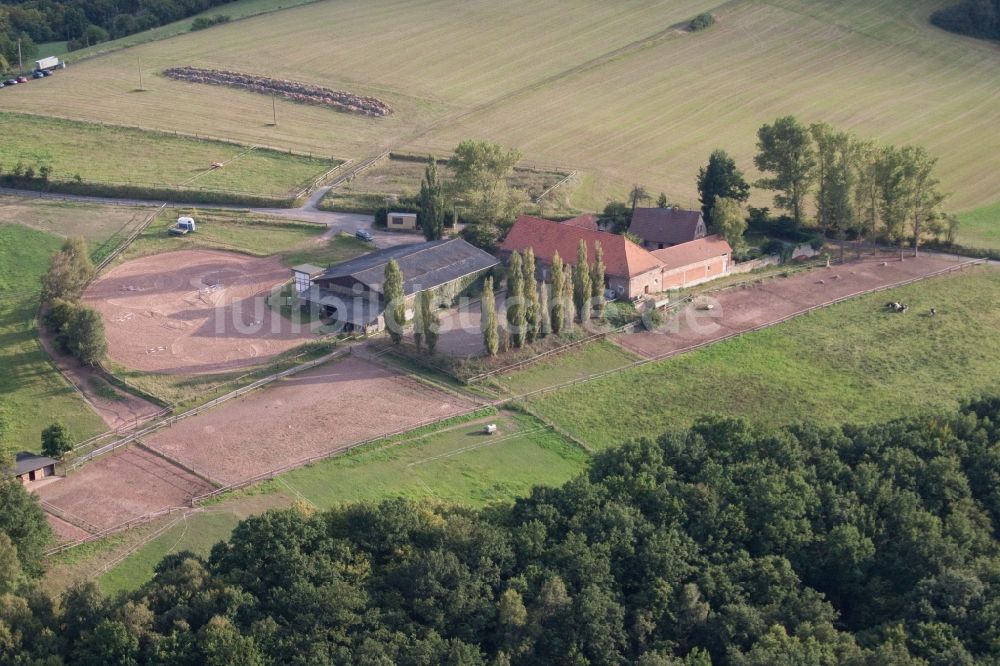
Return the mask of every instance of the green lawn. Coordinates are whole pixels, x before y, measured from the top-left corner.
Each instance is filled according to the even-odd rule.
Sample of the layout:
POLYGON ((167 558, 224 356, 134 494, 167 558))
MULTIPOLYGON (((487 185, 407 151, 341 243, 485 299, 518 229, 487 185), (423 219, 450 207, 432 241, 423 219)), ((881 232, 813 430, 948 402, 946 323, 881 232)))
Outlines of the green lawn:
POLYGON ((959 215, 960 224, 958 234, 958 243, 972 247, 979 247, 1000 249, 1000 200, 994 203, 959 215))
POLYGON ((236 251, 255 256, 267 256, 289 252, 305 252, 322 246, 318 239, 326 229, 319 225, 292 221, 240 211, 199 209, 165 209, 149 227, 124 254, 124 260, 181 249, 211 249, 236 251), (170 236, 167 231, 176 221, 179 216, 191 216, 196 220, 197 228, 195 232, 182 237, 170 236))
POLYGON ((370 243, 357 239, 353 235, 342 232, 321 243, 315 243, 289 251, 283 256, 282 261, 289 266, 293 266, 304 263, 310 263, 321 267, 339 263, 374 250, 375 246, 370 243))
POLYGON ((666 430, 687 427, 699 415, 711 413, 740 416, 776 426, 805 418, 819 423, 868 422, 954 405, 958 400, 986 391, 1000 391, 1000 349, 995 342, 1000 323, 1000 270, 983 267, 846 302, 768 329, 661 362, 649 364, 598 380, 548 394, 531 403, 536 411, 595 448, 603 448, 640 435, 654 437, 666 430), (888 300, 906 302, 913 310, 904 316, 888 315, 881 306, 888 300), (925 315, 931 306, 939 310, 936 318, 925 315))
POLYGON ((50 166, 52 181, 73 181, 79 177, 83 182, 156 187, 175 187, 275 197, 287 197, 338 164, 337 160, 301 156, 221 142, 204 140, 114 126, 0 112, 0 122, 6 130, 5 139, 0 145, 0 170, 9 174, 18 163, 38 169, 41 165, 50 166), (222 168, 212 169, 212 163, 225 163, 222 168))
POLYGON ((66 383, 53 367, 38 342, 34 324, 34 315, 38 306, 39 278, 47 268, 49 256, 61 246, 62 240, 46 233, 16 225, 2 224, 0 228, 0 370, 0 414, 6 426, 0 430, 0 450, 40 449, 40 431, 56 420, 61 421, 69 428, 71 439, 78 441, 103 431, 104 425, 100 418, 91 411, 71 386, 66 383))
POLYGON ((284 474, 272 481, 227 498, 177 524, 143 546, 101 577, 100 586, 108 593, 131 590, 151 578, 155 564, 165 555, 185 549, 205 555, 216 541, 226 539, 240 517, 272 507, 288 506, 292 502, 323 509, 355 501, 375 501, 398 496, 475 506, 513 499, 527 494, 534 485, 559 485, 586 469, 588 455, 536 419, 522 414, 503 413, 427 430, 399 438, 392 443, 360 450, 284 474), (482 433, 483 423, 497 423, 498 432, 489 436, 482 433))
POLYGON ((530 365, 525 369, 512 374, 497 376, 492 384, 507 393, 516 395, 587 377, 597 373, 629 365, 638 360, 636 356, 616 345, 602 340, 576 348, 547 360, 530 365))

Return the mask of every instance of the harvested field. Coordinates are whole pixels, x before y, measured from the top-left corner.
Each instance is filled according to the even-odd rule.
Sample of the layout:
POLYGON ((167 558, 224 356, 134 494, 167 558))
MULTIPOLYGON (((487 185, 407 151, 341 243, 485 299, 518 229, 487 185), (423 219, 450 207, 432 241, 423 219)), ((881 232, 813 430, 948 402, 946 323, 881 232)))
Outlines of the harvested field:
POLYGON ((197 374, 219 372, 256 364, 298 345, 311 337, 308 327, 295 325, 266 306, 265 298, 271 289, 288 281, 290 274, 277 258, 253 258, 229 252, 185 249, 124 262, 89 285, 83 300, 102 314, 106 330, 110 358, 131 369, 174 374, 197 374))
POLYGON ((447 417, 473 408, 472 403, 392 373, 381 367, 355 357, 349 358, 296 375, 265 390, 188 419, 158 433, 145 442, 148 446, 192 468, 221 481, 236 482, 309 457, 338 451, 356 442, 401 429, 413 427, 426 420, 447 417))
POLYGON ((804 272, 788 278, 777 277, 730 288, 701 297, 669 318, 659 330, 616 336, 614 341, 629 350, 648 358, 667 356, 694 346, 721 339, 733 334, 776 322, 784 318, 833 300, 897 284, 956 265, 956 260, 925 254, 917 258, 908 257, 900 263, 898 253, 887 253, 876 258, 869 257, 828 268, 804 272), (712 310, 702 309, 710 302, 712 310))
POLYGON ((211 485, 179 467, 140 447, 131 446, 118 453, 99 458, 58 482, 39 487, 37 496, 77 522, 99 529, 106 529, 164 508, 185 505, 191 497, 211 490, 211 485))
POLYGON ((227 86, 267 95, 276 95, 291 101, 326 106, 339 111, 374 117, 382 117, 391 114, 392 108, 376 98, 368 96, 361 96, 350 93, 297 82, 235 72, 187 67, 175 67, 164 70, 163 74, 169 78, 202 84, 227 86))

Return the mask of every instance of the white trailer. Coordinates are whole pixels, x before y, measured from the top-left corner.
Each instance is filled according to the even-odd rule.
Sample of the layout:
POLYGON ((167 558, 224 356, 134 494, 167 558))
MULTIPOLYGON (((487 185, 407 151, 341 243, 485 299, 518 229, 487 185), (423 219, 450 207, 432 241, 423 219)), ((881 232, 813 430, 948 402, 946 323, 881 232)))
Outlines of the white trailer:
POLYGON ((46 70, 50 70, 60 66, 60 62, 57 56, 49 56, 36 61, 35 62, 35 71, 46 70))

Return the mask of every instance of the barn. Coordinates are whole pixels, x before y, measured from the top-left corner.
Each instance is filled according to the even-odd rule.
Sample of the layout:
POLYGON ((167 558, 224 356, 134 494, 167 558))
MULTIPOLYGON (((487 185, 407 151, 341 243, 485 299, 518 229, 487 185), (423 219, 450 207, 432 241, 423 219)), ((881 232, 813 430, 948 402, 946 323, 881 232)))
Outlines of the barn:
MULTIPOLYGON (((304 307, 312 308, 344 332, 375 333, 385 328, 384 314, 386 307, 383 291, 384 270, 391 259, 397 261, 403 276, 403 288, 406 299, 406 319, 412 318, 414 302, 418 294, 431 289, 442 302, 451 302, 472 289, 499 261, 491 255, 458 238, 398 246, 370 253, 336 265, 311 278, 308 289, 297 294, 304 307)), ((302 273, 309 273, 314 267, 296 267, 303 270, 295 275, 298 281, 302 273)))
POLYGON ((55 467, 58 462, 54 459, 49 457, 37 455, 29 452, 22 451, 15 454, 14 476, 26 486, 32 482, 43 480, 42 479, 55 476, 55 467))

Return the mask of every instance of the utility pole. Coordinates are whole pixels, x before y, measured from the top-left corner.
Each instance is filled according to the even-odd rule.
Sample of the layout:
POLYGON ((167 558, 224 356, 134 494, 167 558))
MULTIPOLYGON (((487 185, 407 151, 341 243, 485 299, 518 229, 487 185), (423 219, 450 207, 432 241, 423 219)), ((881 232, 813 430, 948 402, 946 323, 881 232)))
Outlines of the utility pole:
POLYGON ((23 75, 23 66, 22 57, 21 44, 21 40, 22 39, 18 38, 18 51, 19 73, 21 75, 23 75))
POLYGON ((272 119, 273 117, 272 125, 276 127, 277 126, 276 115, 276 107, 275 96, 276 95, 272 94, 272 119))
POLYGON ((141 62, 141 56, 137 56, 137 63, 139 82, 139 89, 140 91, 144 90, 143 85, 142 79, 141 62))

